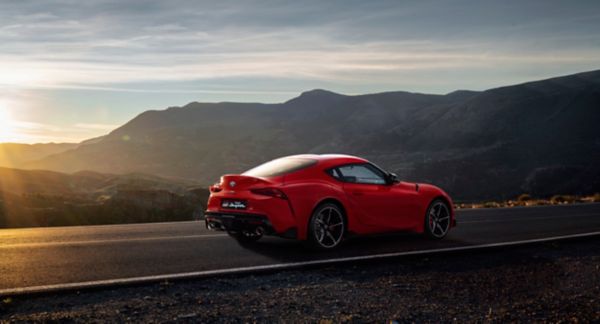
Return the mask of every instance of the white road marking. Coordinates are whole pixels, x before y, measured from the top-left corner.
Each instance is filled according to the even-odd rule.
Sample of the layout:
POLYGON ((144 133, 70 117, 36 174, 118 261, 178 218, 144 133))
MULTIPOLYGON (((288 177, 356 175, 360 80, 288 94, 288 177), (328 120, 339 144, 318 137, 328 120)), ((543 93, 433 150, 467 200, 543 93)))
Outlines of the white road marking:
POLYGON ((24 243, 6 244, 0 245, 0 249, 11 248, 36 247, 64 246, 77 245, 86 245, 105 244, 118 243, 133 242, 144 241, 167 240, 189 239, 206 238, 208 239, 213 238, 229 237, 225 234, 207 234, 203 235, 193 235, 171 236, 160 236, 152 237, 134 238, 118 239, 75 241, 51 242, 40 242, 24 243))
POLYGON ((380 254, 319 260, 244 267, 181 273, 103 280, 72 283, 37 286, 18 288, 13 288, 0 290, 0 296, 10 296, 37 293, 43 293, 59 291, 124 285, 139 284, 157 282, 169 280, 191 279, 236 274, 242 274, 265 271, 278 271, 299 268, 309 266, 326 265, 350 262, 372 260, 426 254, 474 250, 488 248, 514 246, 533 243, 539 243, 567 239, 589 237, 600 235, 600 231, 595 232, 565 235, 534 239, 513 241, 456 247, 423 250, 380 254))

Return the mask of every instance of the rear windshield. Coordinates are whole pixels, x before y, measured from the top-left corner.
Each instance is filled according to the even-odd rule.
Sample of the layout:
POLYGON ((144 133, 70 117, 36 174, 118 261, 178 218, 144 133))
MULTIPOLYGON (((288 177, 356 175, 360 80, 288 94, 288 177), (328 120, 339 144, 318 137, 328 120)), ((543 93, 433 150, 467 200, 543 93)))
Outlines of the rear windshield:
POLYGON ((282 158, 270 161, 256 167, 243 173, 243 175, 266 178, 278 176, 286 174, 300 170, 316 164, 317 160, 305 158, 282 158))

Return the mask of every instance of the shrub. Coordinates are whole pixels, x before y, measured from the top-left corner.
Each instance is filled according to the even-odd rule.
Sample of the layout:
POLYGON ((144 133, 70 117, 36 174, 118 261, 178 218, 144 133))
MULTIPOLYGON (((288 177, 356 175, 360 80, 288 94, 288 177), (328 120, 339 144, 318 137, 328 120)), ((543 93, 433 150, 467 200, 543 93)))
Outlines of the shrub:
POLYGON ((524 193, 526 194, 521 194, 517 199, 518 202, 524 202, 531 201, 532 199, 532 197, 528 194, 524 193))
POLYGON ((564 195, 556 195, 551 197, 550 202, 553 204, 569 203, 573 203, 575 201, 575 197, 574 196, 564 195))
POLYGON ((487 201, 489 202, 485 202, 483 206, 485 208, 494 208, 499 207, 499 204, 497 202, 493 201, 487 201))

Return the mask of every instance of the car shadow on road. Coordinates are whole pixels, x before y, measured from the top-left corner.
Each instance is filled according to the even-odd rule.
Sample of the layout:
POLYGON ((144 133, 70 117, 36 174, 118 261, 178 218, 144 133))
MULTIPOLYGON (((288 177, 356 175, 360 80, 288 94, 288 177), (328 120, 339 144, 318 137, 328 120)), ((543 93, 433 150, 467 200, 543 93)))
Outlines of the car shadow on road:
POLYGON ((316 250, 299 241, 282 239, 278 238, 266 237, 257 242, 247 243, 239 243, 241 247, 256 253, 281 262, 298 262, 352 257, 379 254, 393 253, 414 251, 444 248, 471 245, 470 243, 448 237, 442 240, 432 240, 425 238, 421 235, 410 233, 392 233, 350 238, 344 241, 343 244, 332 250, 316 250))

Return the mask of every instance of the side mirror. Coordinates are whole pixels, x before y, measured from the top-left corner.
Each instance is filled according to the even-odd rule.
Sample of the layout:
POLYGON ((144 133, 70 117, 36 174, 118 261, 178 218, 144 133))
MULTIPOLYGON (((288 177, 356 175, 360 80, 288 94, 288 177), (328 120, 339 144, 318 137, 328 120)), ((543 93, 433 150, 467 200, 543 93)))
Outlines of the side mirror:
POLYGON ((394 173, 388 173, 387 176, 387 180, 388 184, 393 184, 399 182, 397 175, 394 173))

